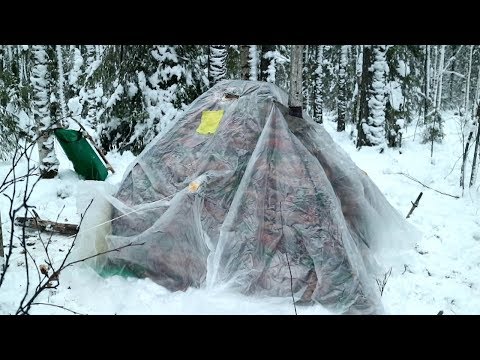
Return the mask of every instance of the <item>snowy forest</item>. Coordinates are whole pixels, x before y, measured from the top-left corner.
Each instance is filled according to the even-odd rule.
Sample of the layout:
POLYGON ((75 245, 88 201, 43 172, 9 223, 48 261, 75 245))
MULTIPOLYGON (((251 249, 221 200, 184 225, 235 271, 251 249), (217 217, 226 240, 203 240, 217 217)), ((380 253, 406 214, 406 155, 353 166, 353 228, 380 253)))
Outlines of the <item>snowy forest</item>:
MULTIPOLYGON (((302 75, 303 111, 316 122, 328 126, 333 136, 378 184, 385 184, 382 190, 394 206, 407 213, 413 203, 416 213, 442 205, 444 210, 456 208, 448 201, 470 201, 467 215, 449 230, 450 234, 463 233, 476 216, 478 185, 476 181, 480 138, 478 122, 480 115, 480 45, 304 45, 303 50, 302 75), (418 192, 430 190, 439 198, 433 202, 425 194, 419 206, 418 192), (425 161, 414 167, 415 152, 424 154, 425 161), (401 185, 407 176, 417 188, 401 185), (378 170, 368 168, 378 161, 378 170), (392 173, 399 179, 393 184, 392 173), (403 186, 407 190, 394 193, 403 186)), ((87 130, 96 146, 118 167, 124 170, 122 156, 132 159, 140 154, 152 140, 183 115, 194 100, 221 80, 238 79, 271 82, 288 92, 290 84, 291 45, 0 45, 0 164, 9 164, 19 144, 37 139, 41 179, 55 179, 59 174, 62 158, 54 136, 48 129, 81 127, 87 130)), ((390 284, 400 290, 386 289, 387 307, 394 313, 435 313, 439 310, 463 313, 480 313, 480 302, 459 307, 461 302, 478 295, 480 284, 472 280, 479 272, 466 266, 458 271, 459 259, 451 260, 452 268, 444 269, 445 258, 437 257, 429 263, 424 259, 440 250, 430 242, 448 236, 441 233, 442 220, 449 212, 439 213, 430 219, 426 210, 412 222, 424 232, 425 242, 414 249, 420 265, 406 264, 391 276, 390 284), (401 304, 408 287, 406 277, 421 275, 421 283, 432 281, 431 287, 423 290, 411 289, 417 295, 411 303, 401 304), (463 299, 454 299, 451 290, 460 283, 467 284, 463 299), (458 280, 444 291, 432 283, 436 275, 442 281, 458 280), (427 292, 436 294, 430 302, 427 292)), ((475 225, 466 236, 473 241, 463 249, 468 249, 480 239, 480 222, 475 225)), ((81 292, 69 304, 67 295, 51 292, 48 297, 60 296, 66 308, 80 304, 81 292)), ((17 308, 1 298, 3 275, 0 281, 0 311, 14 313, 17 308)), ((261 303, 251 303, 246 313, 268 311, 261 303)), ((68 198, 72 190, 62 186, 53 196, 68 198)), ((269 304, 279 313, 288 313, 289 305, 269 304)), ((122 312, 113 306, 100 308, 99 313, 122 312)), ((81 311, 93 312, 96 305, 92 302, 81 311)), ((480 259, 480 253, 475 249, 470 264, 480 259)), ((126 292, 131 284, 111 285, 126 292)), ((198 308, 188 307, 187 313, 203 312, 198 308)), ((4 238, 7 221, 6 210, 3 214, 4 238)), ((451 247, 443 249, 446 254, 455 246, 452 236, 451 247)), ((195 293, 207 306, 211 301, 195 293)), ((381 291, 382 295, 388 279, 386 275, 381 291)), ((5 191, 9 183, 5 181, 0 190, 5 191)), ((232 308, 222 308, 226 314, 232 312, 232 308)), ((134 307, 126 312, 144 311, 134 307)), ((25 313, 26 305, 21 302, 20 308, 25 313)))
MULTIPOLYGON (((31 137, 36 129, 69 125, 68 119, 73 118, 93 130, 93 139, 106 151, 131 151, 136 155, 171 121, 180 115, 190 103, 207 89, 222 79, 241 79, 271 82, 288 89, 290 46, 284 45, 181 45, 175 46, 149 45, 9 46, 1 45, 0 52, 1 147, 0 156, 5 159, 16 143, 13 133, 31 137)), ((338 131, 345 131, 345 124, 354 124, 349 136, 359 149, 363 146, 402 147, 402 133, 409 127, 414 129, 414 134, 430 145, 433 158, 436 143, 441 143, 444 133, 442 111, 446 109, 454 111, 460 117, 465 155, 471 147, 474 159, 467 183, 471 186, 475 181, 478 140, 475 118, 480 89, 480 54, 478 46, 452 45, 309 45, 303 47, 303 108, 316 121, 322 124, 324 114, 334 114, 338 131)), ((57 161, 54 153, 47 152, 53 140, 45 139, 45 155, 53 164, 57 161)), ((466 182, 462 174, 461 187, 466 182)))

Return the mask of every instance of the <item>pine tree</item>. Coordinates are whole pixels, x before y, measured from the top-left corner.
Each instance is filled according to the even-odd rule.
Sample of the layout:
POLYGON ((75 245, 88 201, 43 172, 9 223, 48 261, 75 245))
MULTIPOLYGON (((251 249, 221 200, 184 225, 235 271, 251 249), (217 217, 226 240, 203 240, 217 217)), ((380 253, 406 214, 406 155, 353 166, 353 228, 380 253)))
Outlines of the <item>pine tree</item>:
POLYGON ((289 79, 289 67, 287 66, 288 62, 289 47, 285 45, 262 45, 260 55, 261 59, 260 66, 260 80, 273 83, 284 89, 288 89, 289 79))
POLYGON ((166 129, 169 123, 177 119, 188 105, 192 101, 208 88, 207 68, 208 62, 208 47, 187 45, 152 45, 138 46, 110 46, 104 50, 101 65, 92 79, 93 83, 105 83, 101 103, 106 105, 97 113, 100 123, 97 128, 102 146, 107 150, 116 149, 122 152, 129 149, 136 155, 159 133, 166 129))
POLYGON ((322 74, 323 100, 323 114, 333 111, 338 114, 337 108, 338 92, 338 84, 339 64, 340 60, 339 58, 341 46, 324 45, 323 54, 323 70, 322 74))
POLYGON ((30 85, 28 79, 28 70, 27 66, 28 54, 28 46, 23 46, 1 45, 0 48, 0 159, 4 160, 8 158, 16 146, 19 137, 32 136, 31 130, 32 126, 29 121, 30 105, 30 85))
POLYGON ((412 120, 412 112, 420 109, 419 104, 424 101, 418 96, 420 83, 415 78, 419 76, 411 69, 415 67, 415 62, 421 60, 421 55, 417 46, 413 47, 411 46, 395 45, 388 47, 386 56, 388 67, 388 72, 386 78, 386 107, 385 109, 387 146, 392 147, 400 147, 403 132, 408 123, 412 120))
POLYGON ((434 142, 441 141, 444 135, 443 132, 443 121, 440 112, 442 103, 443 83, 443 78, 445 70, 445 50, 446 46, 442 45, 439 51, 436 46, 433 49, 434 66, 432 79, 433 85, 433 109, 426 115, 426 126, 424 134, 424 143, 430 142, 431 146, 431 157, 433 157, 434 142))
MULTIPOLYGON (((82 86, 79 93, 80 97, 80 103, 82 106, 82 117, 85 121, 86 125, 91 127, 95 127, 98 121, 98 113, 101 106, 101 99, 103 95, 103 88, 95 74, 101 63, 101 59, 96 59, 99 55, 95 45, 85 45, 83 48, 84 52, 83 59, 85 59, 83 73, 81 78, 82 86)), ((123 55, 123 46, 121 46, 121 51, 119 54, 123 55)))
MULTIPOLYGON (((154 67, 154 60, 150 53, 153 47, 146 45, 136 45, 130 46, 122 45, 108 46, 104 52, 104 59, 96 72, 90 72, 90 89, 94 88, 97 83, 104 83, 101 101, 104 105, 97 115, 99 122, 97 129, 100 143, 104 149, 124 151, 129 150, 137 154, 145 147, 144 139, 145 131, 143 124, 147 123, 148 115, 146 108, 149 104, 145 104, 142 89, 148 90, 146 83, 150 72, 154 67), (142 126, 141 132, 137 129, 142 126)), ((95 51, 89 51, 93 60, 85 62, 92 64, 95 60, 95 51)), ((151 123, 149 129, 153 132, 156 124, 151 123)), ((155 75, 152 81, 156 81, 155 75)))

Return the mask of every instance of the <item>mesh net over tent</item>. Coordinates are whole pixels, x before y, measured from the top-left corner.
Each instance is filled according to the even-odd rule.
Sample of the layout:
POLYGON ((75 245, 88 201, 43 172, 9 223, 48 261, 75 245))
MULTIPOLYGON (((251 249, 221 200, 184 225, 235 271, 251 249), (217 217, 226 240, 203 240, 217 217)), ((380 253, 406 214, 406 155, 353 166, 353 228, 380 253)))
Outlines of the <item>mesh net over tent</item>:
POLYGON ((287 94, 271 83, 234 80, 220 82, 195 100, 181 118, 167 131, 153 140, 128 169, 119 188, 113 196, 97 196, 85 218, 78 237, 78 251, 85 256, 121 247, 127 247, 91 259, 92 265, 103 274, 121 273, 148 278, 173 291, 194 287, 226 285, 243 293, 273 296, 291 296, 292 290, 299 303, 319 303, 336 313, 361 314, 380 314, 383 310, 375 278, 378 270, 375 255, 384 248, 392 249, 408 243, 414 235, 409 226, 388 202, 366 173, 359 169, 342 149, 335 144, 323 127, 306 116, 302 119, 288 115, 287 94), (91 227, 104 222, 101 228, 97 227, 95 237, 91 233, 91 227))

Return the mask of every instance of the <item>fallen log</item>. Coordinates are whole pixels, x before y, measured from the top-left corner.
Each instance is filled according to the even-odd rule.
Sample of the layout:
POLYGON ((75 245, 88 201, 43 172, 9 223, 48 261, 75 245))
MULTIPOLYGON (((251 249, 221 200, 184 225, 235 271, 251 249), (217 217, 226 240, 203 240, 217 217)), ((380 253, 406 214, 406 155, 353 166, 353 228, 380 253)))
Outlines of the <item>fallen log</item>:
POLYGON ((64 235, 75 235, 78 231, 78 224, 61 223, 47 220, 43 220, 38 216, 36 217, 15 217, 15 225, 20 226, 24 226, 36 229, 40 231, 58 233, 64 235))

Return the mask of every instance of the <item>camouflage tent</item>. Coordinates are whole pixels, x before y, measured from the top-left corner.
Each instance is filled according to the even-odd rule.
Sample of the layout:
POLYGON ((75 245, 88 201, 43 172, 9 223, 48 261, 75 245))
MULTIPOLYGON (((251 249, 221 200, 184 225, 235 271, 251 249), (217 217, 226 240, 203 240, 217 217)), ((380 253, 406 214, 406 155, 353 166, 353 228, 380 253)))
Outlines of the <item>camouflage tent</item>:
MULTIPOLYGON (((86 255, 125 246, 121 249, 93 259, 92 265, 104 274, 121 273, 149 278, 172 291, 219 284, 225 284, 246 294, 258 294, 274 296, 291 296, 291 285, 295 298, 301 303, 319 303, 336 313, 361 314, 377 314, 383 311, 375 279, 376 264, 375 253, 383 247, 392 247, 411 240, 411 233, 407 224, 388 202, 366 173, 359 169, 342 149, 338 147, 324 129, 306 116, 302 119, 288 115, 287 94, 271 83, 234 80, 220 82, 194 101, 186 112, 165 132, 154 139, 128 169, 119 188, 113 196, 104 196, 109 222, 99 235, 93 237, 80 229, 79 248, 86 255)), ((83 228, 88 230, 100 217, 87 214, 83 228)), ((101 200, 97 197, 91 208, 98 207, 101 200)))

